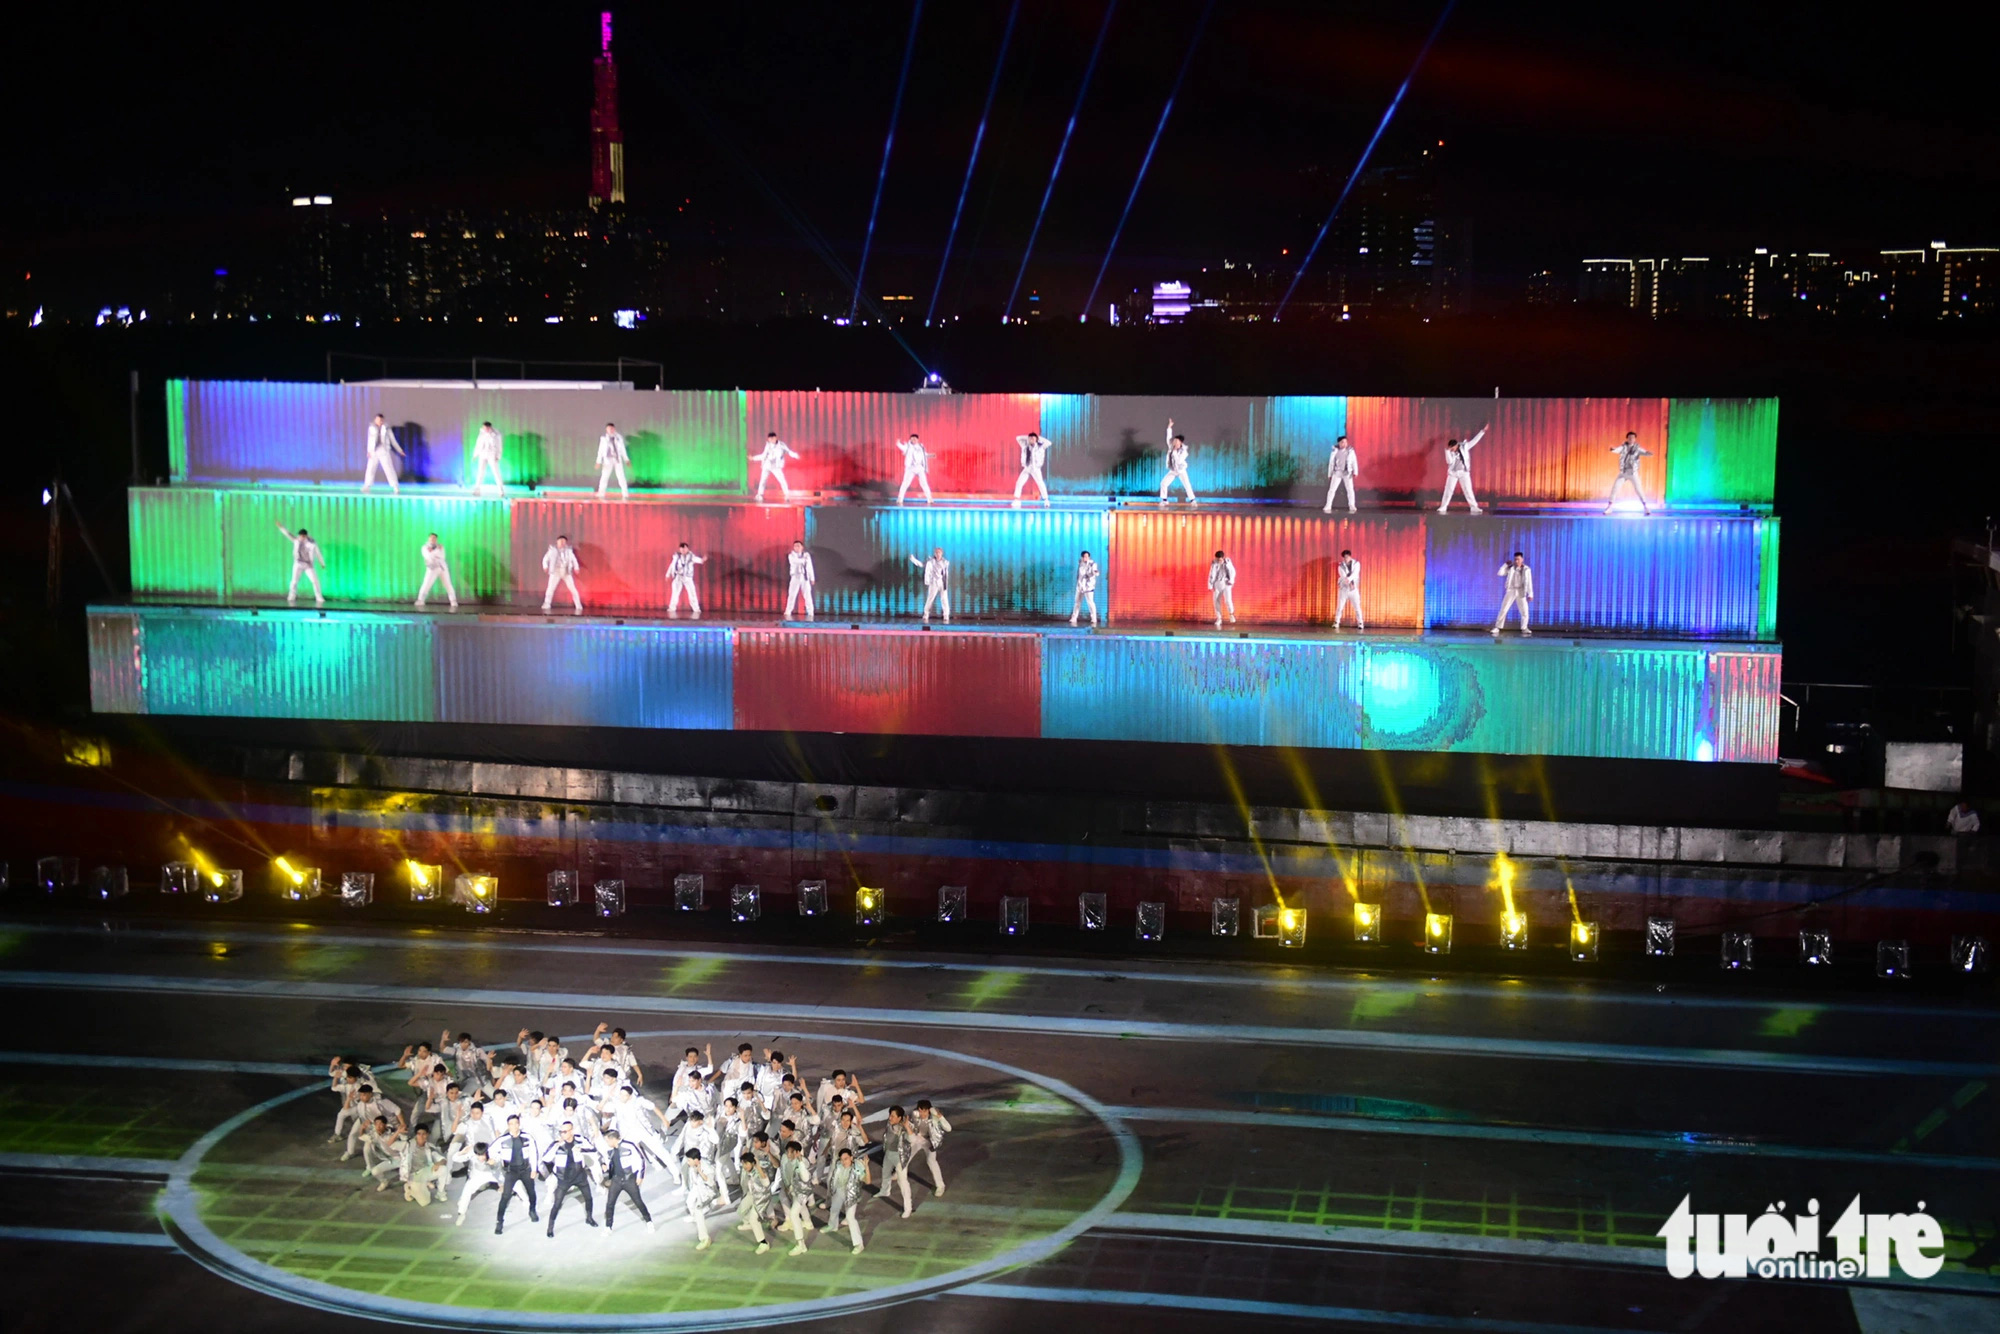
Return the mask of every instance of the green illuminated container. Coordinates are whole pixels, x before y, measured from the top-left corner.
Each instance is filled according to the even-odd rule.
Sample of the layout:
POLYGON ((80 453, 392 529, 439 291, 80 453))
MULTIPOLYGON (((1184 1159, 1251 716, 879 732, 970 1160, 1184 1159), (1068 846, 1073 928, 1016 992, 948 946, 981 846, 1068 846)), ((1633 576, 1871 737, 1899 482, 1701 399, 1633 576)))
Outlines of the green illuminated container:
POLYGON ((1669 443, 1667 453, 1667 504, 1772 504, 1774 493, 1779 401, 1774 398, 1756 399, 1672 399, 1669 408, 1669 443))

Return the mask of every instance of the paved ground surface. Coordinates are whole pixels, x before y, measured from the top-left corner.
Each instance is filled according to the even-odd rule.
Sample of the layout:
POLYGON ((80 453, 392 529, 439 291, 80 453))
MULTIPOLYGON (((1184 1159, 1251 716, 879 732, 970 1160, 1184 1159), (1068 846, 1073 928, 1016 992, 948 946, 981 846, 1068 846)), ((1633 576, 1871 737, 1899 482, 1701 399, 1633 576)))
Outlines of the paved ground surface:
POLYGON ((1153 1331, 1307 1327, 1480 1330, 1971 1330, 2000 1328, 1999 1016, 1986 997, 1780 994, 1600 981, 1388 977, 1273 967, 1092 963, 704 948, 525 934, 75 920, 0 921, 0 986, 14 1020, 0 1046, 0 1248, 11 1328, 348 1330, 390 1319, 469 1328, 755 1327, 790 1318, 824 1330, 1045 1330, 1051 1321, 1153 1331), (632 1030, 649 1069, 662 1073, 686 1041, 780 1045, 812 1076, 839 1064, 865 1075, 873 1110, 926 1095, 953 1115, 944 1197, 921 1190, 912 1219, 880 1201, 865 1206, 865 1253, 822 1233, 807 1256, 755 1255, 733 1230, 699 1254, 665 1185, 649 1190, 662 1230, 588 1230, 568 1210, 555 1239, 513 1223, 497 1238, 484 1202, 464 1228, 367 1184, 324 1143, 333 1108, 316 1073, 334 1051, 384 1060, 449 1026, 501 1044, 524 1025, 581 1036, 602 1018, 632 1030), (1701 1211, 1753 1213, 1815 1197, 1831 1215, 1858 1191, 1870 1212, 1924 1208, 1945 1226, 1950 1263, 1935 1280, 1854 1284, 1670 1279, 1654 1233, 1684 1195, 1701 1211))

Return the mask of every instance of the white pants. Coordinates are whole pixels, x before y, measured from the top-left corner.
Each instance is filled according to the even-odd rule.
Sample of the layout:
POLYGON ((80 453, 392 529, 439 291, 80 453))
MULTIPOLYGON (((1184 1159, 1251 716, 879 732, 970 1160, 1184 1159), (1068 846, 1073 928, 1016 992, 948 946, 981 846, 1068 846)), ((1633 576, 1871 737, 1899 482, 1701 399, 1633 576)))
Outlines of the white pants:
POLYGON ((1233 586, 1223 585, 1212 589, 1211 598, 1217 625, 1221 625, 1225 614, 1230 622, 1234 624, 1236 617, 1233 602, 1233 586))
POLYGON ((677 613, 682 596, 685 594, 692 614, 697 617, 701 614, 693 578, 683 576, 671 579, 670 603, 669 612, 670 616, 677 613))
POLYGON ((707 1223, 707 1213, 713 1199, 703 1199, 698 1202, 692 1197, 688 1198, 688 1214, 700 1243, 707 1243, 711 1240, 707 1223))
POLYGON ((482 1181, 475 1185, 469 1178, 463 1185, 457 1206, 456 1215, 461 1222, 466 1216, 471 1202, 474 1196, 487 1189, 500 1190, 500 1183, 492 1181, 482 1181))
POLYGON ((802 577, 794 577, 789 581, 784 614, 787 619, 791 617, 798 602, 803 601, 805 617, 809 620, 814 618, 813 584, 802 577))
POLYGON ((858 1250, 863 1249, 864 1244, 858 1220, 858 1204, 833 1210, 829 1220, 829 1230, 836 1230, 844 1224, 847 1229, 854 1249, 858 1250))
POLYGON ((928 587, 923 610, 923 619, 929 621, 933 603, 941 604, 945 623, 949 623, 951 617, 949 593, 947 588, 939 587, 928 587))
POLYGON ((1094 590, 1087 590, 1079 586, 1075 589, 1070 624, 1076 625, 1079 613, 1084 608, 1088 608, 1090 622, 1093 627, 1099 623, 1094 590))
POLYGON ((476 492, 483 486, 486 475, 490 472, 494 486, 504 493, 505 485, 501 475, 500 466, 498 460, 480 459, 475 461, 475 478, 471 489, 476 492))
POLYGON ((1607 502, 1606 511, 1609 512, 1616 502, 1621 486, 1629 486, 1633 494, 1638 500, 1644 512, 1650 513, 1650 508, 1635 476, 1620 475, 1613 482, 1607 502))
POLYGON ((544 611, 548 611, 559 586, 566 586, 572 598, 576 611, 581 612, 581 601, 573 575, 551 573, 548 582, 542 607, 544 611))
POLYGON ((436 582, 442 580, 451 607, 456 609, 458 602, 448 568, 427 568, 415 604, 418 608, 424 606, 429 593, 436 582))
POLYGON ((596 489, 597 498, 601 498, 605 495, 609 481, 615 476, 621 493, 621 498, 629 498, 629 493, 624 463, 616 459, 609 459, 601 466, 599 479, 596 489))
POLYGON ((307 563, 294 563, 290 583, 288 587, 288 602, 296 600, 296 588, 301 574, 311 582, 316 602, 324 603, 323 593, 314 567, 307 563))
POLYGON ((1042 469, 1038 467, 1030 466, 1023 469, 1018 476, 1014 491, 1014 499, 1019 502, 1028 483, 1032 481, 1042 502, 1047 503, 1049 498, 1042 469))
POLYGON ((1173 468, 1168 471, 1162 482, 1159 495, 1161 501, 1168 499, 1170 489, 1177 479, 1185 493, 1185 498, 1190 502, 1195 502, 1196 496, 1192 489, 1188 474, 1185 468, 1173 468))
MULTIPOLYGON (((945 1183, 936 1152, 932 1149, 923 1149, 916 1157, 925 1164, 932 1181, 932 1186, 935 1194, 943 1194, 945 1183)), ((906 1199, 907 1197, 907 1180, 906 1182, 906 1199)), ((911 1165, 916 1166, 914 1159, 911 1165)))
POLYGON ((893 1192, 897 1185, 901 1186, 903 1197, 902 1211, 906 1218, 912 1210, 912 1196, 907 1174, 910 1163, 907 1159, 899 1156, 892 1168, 885 1159, 885 1179, 880 1196, 894 1205, 893 1192))
POLYGON ((1346 609, 1351 605, 1354 610, 1357 626, 1365 630, 1365 620, 1358 589, 1341 589, 1338 598, 1334 627, 1339 628, 1346 609))
POLYGON ((767 484, 772 480, 776 481, 784 498, 789 501, 791 495, 787 482, 783 465, 760 464, 760 476, 755 499, 762 502, 767 484))
POLYGON ((933 498, 927 475, 927 470, 906 468, 898 494, 897 500, 899 504, 903 503, 913 481, 920 487, 926 502, 932 502, 933 498))
POLYGON ((793 1236, 795 1247, 805 1247, 807 1234, 817 1229, 812 1222, 806 1196, 800 1195, 786 1203, 784 1212, 785 1222, 793 1236))
POLYGON ((1331 512, 1336 497, 1344 486, 1346 493, 1348 511, 1354 513, 1356 506, 1353 479, 1353 474, 1336 474, 1331 477, 1325 505, 1325 512, 1331 512))
POLYGON ((1480 509, 1475 496, 1469 472, 1450 472, 1448 476, 1439 508, 1439 513, 1446 512, 1456 488, 1462 488, 1469 512, 1479 513, 1480 509))
POLYGON ((399 491, 399 481, 394 452, 385 450, 374 450, 369 452, 364 478, 363 492, 371 489, 378 468, 394 493, 399 491))
POLYGON ((1529 626, 1529 616, 1530 604, 1528 599, 1516 593, 1508 592, 1505 596, 1493 628, 1496 634, 1502 628, 1510 609, 1518 609, 1518 618, 1520 629, 1524 632, 1531 632, 1529 626))

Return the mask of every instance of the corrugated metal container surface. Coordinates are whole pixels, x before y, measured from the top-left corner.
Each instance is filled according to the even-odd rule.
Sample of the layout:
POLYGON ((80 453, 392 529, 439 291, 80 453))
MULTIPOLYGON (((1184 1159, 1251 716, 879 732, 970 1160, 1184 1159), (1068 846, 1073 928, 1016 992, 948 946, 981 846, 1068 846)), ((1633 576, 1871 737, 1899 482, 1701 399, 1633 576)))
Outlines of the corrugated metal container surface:
POLYGON ((198 612, 147 610, 141 612, 148 713, 212 716, 314 718, 383 721, 434 721, 431 622, 336 611, 323 617, 311 612, 198 612))
POLYGON ((1347 399, 1343 396, 1275 396, 1260 401, 1257 415, 1256 447, 1261 457, 1274 459, 1281 455, 1288 459, 1294 476, 1288 495, 1298 501, 1324 502, 1328 486, 1327 467, 1333 449, 1341 435, 1347 433, 1347 399))
POLYGON ((1257 427, 1265 400, 1243 397, 1043 395, 1043 429, 1052 443, 1048 472, 1052 490, 1069 494, 1157 495, 1165 473, 1167 422, 1173 420, 1175 433, 1186 436, 1190 451, 1189 474, 1197 496, 1284 493, 1295 479, 1299 465, 1289 454, 1260 452, 1257 427))
POLYGON ((1670 408, 1671 465, 1667 471, 1667 495, 1670 503, 1728 503, 1767 505, 1773 502, 1779 399, 1737 399, 1673 399, 1670 408))
POLYGON ((1332 621, 1337 599, 1336 569, 1341 549, 1351 549, 1363 565, 1362 595, 1366 618, 1372 626, 1421 626, 1424 609, 1424 530, 1421 516, 1376 514, 1333 517, 1292 513, 1236 513, 1208 510, 1150 512, 1127 509, 1111 516, 1113 614, 1124 622, 1207 621, 1213 617, 1206 575, 1216 549, 1227 551, 1239 571, 1234 597, 1238 616, 1244 624, 1323 624, 1332 621))
MULTIPOLYGON (((1671 438, 1667 400, 1655 398, 1582 398, 1566 400, 1568 452, 1565 497, 1570 500, 1606 501, 1618 474, 1618 464, 1611 451, 1622 442, 1627 431, 1637 431, 1640 445, 1652 454, 1639 460, 1635 475, 1648 504, 1656 508, 1661 504, 1670 470, 1671 438)), ((1626 487, 1618 500, 1618 509, 1638 509, 1626 487)), ((1485 447, 1474 451, 1475 481, 1485 447)))
POLYGON ((1709 690, 1714 758, 1719 761, 1773 763, 1778 759, 1782 657, 1777 651, 1756 652, 1717 652, 1709 654, 1709 690))
POLYGON ((1045 641, 1043 736, 1086 739, 1411 750, 1444 750, 1688 760, 1699 754, 1706 711, 1706 652, 1688 646, 1618 649, 1557 644, 1281 643, 1151 637, 1052 637, 1045 641))
POLYGON ((136 615, 91 608, 88 613, 88 642, 92 710, 102 713, 138 714, 147 712, 144 690, 144 657, 140 621, 136 615))
POLYGON ((383 412, 407 455, 400 463, 405 481, 463 485, 474 475, 470 450, 482 421, 491 420, 504 437, 503 471, 512 484, 595 485, 595 445, 607 421, 617 421, 632 457, 629 480, 635 485, 737 492, 744 476, 742 397, 735 391, 636 392, 628 389, 299 384, 276 382, 193 381, 178 396, 184 404, 185 469, 175 475, 201 480, 360 480, 365 470, 365 433, 374 413, 383 412))
POLYGON ((731 634, 726 628, 617 627, 598 624, 517 624, 452 622, 436 626, 438 719, 447 722, 722 730, 732 727, 731 634))
POLYGON ((1536 585, 1530 624, 1551 630, 1748 639, 1759 636, 1762 617, 1764 526, 1772 520, 1725 518, 1624 518, 1452 514, 1427 516, 1429 540, 1425 563, 1425 610, 1431 628, 1482 629, 1491 625, 1503 595, 1498 570, 1517 549, 1526 554, 1536 585))
POLYGON ((897 508, 817 507, 808 512, 808 536, 818 580, 816 597, 820 613, 848 616, 917 615, 925 598, 921 571, 908 562, 912 554, 927 559, 933 547, 942 546, 951 564, 954 616, 1026 615, 1067 618, 1071 608, 1076 564, 1082 550, 1091 550, 1102 571, 1097 597, 1100 613, 1108 612, 1113 575, 1108 532, 1109 516, 1103 511, 911 506, 897 508))
POLYGON ((696 589, 705 613, 781 613, 789 569, 785 558, 791 544, 805 535, 804 509, 784 505, 660 503, 602 503, 592 500, 513 501, 513 568, 517 594, 541 598, 547 587, 541 561, 558 534, 567 534, 582 566, 577 581, 587 608, 666 608, 670 592, 665 570, 679 543, 686 540, 707 562, 697 568, 696 589))
MULTIPOLYGON (((1467 439, 1485 425, 1489 433, 1470 455, 1473 484, 1481 501, 1548 501, 1604 497, 1617 470, 1606 467, 1608 452, 1628 428, 1640 430, 1642 443, 1658 456, 1667 450, 1664 399, 1573 399, 1385 398, 1349 397, 1346 426, 1361 461, 1360 490, 1371 497, 1435 503, 1446 481, 1444 448, 1449 438, 1467 439)), ((1647 459, 1640 478, 1657 486, 1665 460, 1647 459)))
MULTIPOLYGON (((430 532, 436 531, 446 549, 454 582, 462 601, 501 595, 510 591, 507 501, 411 492, 403 495, 299 492, 231 491, 218 493, 221 519, 220 545, 226 593, 231 598, 283 596, 291 576, 291 546, 276 528, 309 529, 327 561, 319 576, 329 600, 412 600, 425 573, 420 552, 430 532)), ((191 533, 188 540, 198 546, 217 536, 191 533)))
MULTIPOLYGON (((223 595, 222 555, 224 550, 221 493, 204 488, 160 488, 135 486, 128 489, 128 503, 132 588, 135 593, 181 594, 219 602, 223 595)), ((274 562, 284 562, 283 548, 270 549, 274 562)))
MULTIPOLYGON (((929 481, 935 493, 1010 496, 1020 469, 1016 436, 1038 429, 1041 414, 1038 394, 916 394, 782 391, 752 391, 747 395, 745 451, 761 449, 767 431, 775 431, 802 456, 788 465, 787 478, 794 490, 857 489, 894 495, 903 475, 903 456, 893 443, 917 431, 930 454, 929 481)), ((753 486, 757 472, 753 464, 746 475, 753 486)))
POLYGON ((738 630, 735 663, 735 723, 742 730, 1032 737, 1040 734, 1041 636, 1028 634, 963 634, 913 631, 803 632, 738 630))

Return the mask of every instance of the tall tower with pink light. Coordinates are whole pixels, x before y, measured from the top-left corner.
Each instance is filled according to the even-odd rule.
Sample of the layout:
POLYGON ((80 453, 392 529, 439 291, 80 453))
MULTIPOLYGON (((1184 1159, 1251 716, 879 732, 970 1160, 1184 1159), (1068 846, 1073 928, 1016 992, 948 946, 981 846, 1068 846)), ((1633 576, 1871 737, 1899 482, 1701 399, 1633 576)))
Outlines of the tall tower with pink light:
POLYGON ((600 13, 600 55, 594 60, 594 99, 591 117, 591 183, 589 203, 594 210, 606 204, 621 205, 625 202, 624 160, 622 137, 618 120, 617 69, 612 51, 613 29, 611 12, 600 13))

